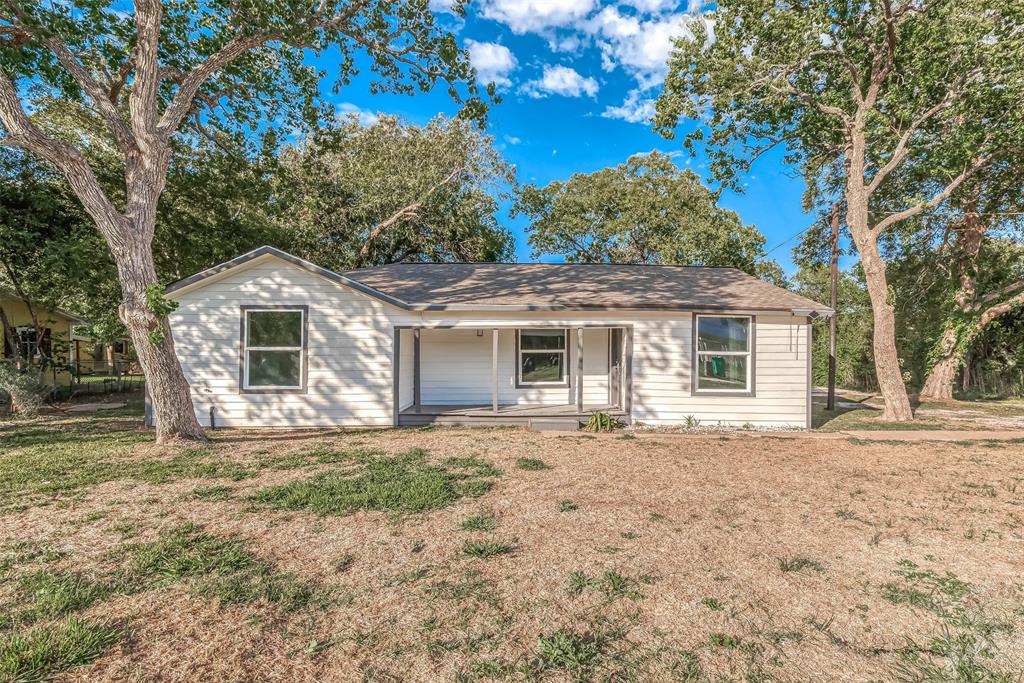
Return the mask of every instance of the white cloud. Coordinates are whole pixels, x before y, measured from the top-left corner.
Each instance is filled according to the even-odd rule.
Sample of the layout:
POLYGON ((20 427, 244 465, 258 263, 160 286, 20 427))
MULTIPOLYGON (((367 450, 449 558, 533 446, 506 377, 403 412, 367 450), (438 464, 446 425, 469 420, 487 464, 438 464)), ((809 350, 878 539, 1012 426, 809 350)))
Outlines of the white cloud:
POLYGON ((676 38, 693 36, 687 25, 695 19, 687 13, 674 13, 645 19, 637 15, 622 14, 617 7, 606 7, 589 21, 586 28, 593 34, 600 50, 603 68, 608 71, 618 67, 635 76, 641 88, 647 89, 659 85, 667 72, 667 60, 676 38))
POLYGON ((508 135, 504 135, 503 138, 505 142, 511 145, 519 145, 522 141, 521 139, 515 136, 508 135))
POLYGON ((570 25, 587 17, 596 6, 596 0, 482 0, 480 7, 482 16, 502 23, 509 27, 514 33, 541 32, 555 28, 570 25))
POLYGON ((650 98, 641 98, 640 89, 632 89, 627 95, 622 105, 618 106, 608 106, 601 115, 603 118, 620 119, 632 123, 645 123, 653 117, 655 112, 655 101, 650 98))
POLYGON ((507 47, 497 43, 483 42, 467 39, 465 43, 470 55, 470 60, 477 72, 479 81, 485 84, 492 82, 499 86, 511 86, 512 82, 508 76, 518 67, 518 61, 513 53, 507 47))
POLYGON ((379 119, 378 113, 362 108, 355 104, 346 102, 336 105, 335 109, 336 113, 339 118, 354 116, 358 118, 359 124, 365 127, 374 125, 379 119))
POLYGON ((524 90, 530 97, 541 98, 551 94, 559 95, 568 97, 595 96, 599 89, 597 81, 591 77, 584 77, 573 68, 561 65, 547 65, 543 65, 543 72, 540 78, 524 83, 524 90))
POLYGON ((453 7, 453 0, 429 0, 428 6, 431 11, 437 13, 454 13, 453 7))

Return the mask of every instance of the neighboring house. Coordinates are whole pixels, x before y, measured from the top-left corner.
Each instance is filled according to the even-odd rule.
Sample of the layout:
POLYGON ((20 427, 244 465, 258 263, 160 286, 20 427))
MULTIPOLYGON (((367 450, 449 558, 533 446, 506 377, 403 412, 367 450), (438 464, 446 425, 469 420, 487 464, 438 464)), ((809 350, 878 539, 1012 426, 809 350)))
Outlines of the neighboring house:
POLYGON ((72 333, 70 349, 71 362, 80 375, 118 375, 138 372, 137 361, 132 345, 127 338, 121 338, 106 344, 97 343, 81 326, 76 326, 72 333))
POLYGON ((730 268, 568 264, 420 263, 391 265, 337 274, 271 247, 262 247, 169 286, 167 295, 180 304, 170 318, 177 353, 191 387, 195 409, 202 422, 230 426, 378 426, 441 423, 522 423, 541 419, 583 420, 594 410, 608 411, 623 421, 651 425, 691 424, 802 428, 810 425, 810 320, 832 312, 820 304, 730 268))
MULTIPOLYGON (((13 333, 21 358, 37 362, 44 358, 48 359, 48 370, 44 375, 49 382, 66 385, 71 382, 71 374, 67 371, 68 353, 68 343, 71 337, 73 325, 85 322, 80 317, 59 309, 49 309, 33 304, 32 308, 38 321, 40 330, 38 335, 29 306, 19 296, 0 290, 0 306, 13 333)), ((3 339, 3 358, 10 361, 16 356, 9 335, 0 329, 3 339)))

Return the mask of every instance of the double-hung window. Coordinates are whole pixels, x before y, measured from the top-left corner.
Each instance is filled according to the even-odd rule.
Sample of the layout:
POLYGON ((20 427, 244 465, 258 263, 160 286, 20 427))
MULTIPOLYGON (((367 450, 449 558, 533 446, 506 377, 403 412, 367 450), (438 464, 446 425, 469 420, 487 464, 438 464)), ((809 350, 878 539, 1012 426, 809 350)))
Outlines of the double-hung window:
POLYGON ((244 307, 243 311, 242 332, 242 389, 253 391, 301 391, 305 389, 306 360, 306 325, 307 309, 303 307, 288 308, 254 307, 244 307))
POLYGON ((703 393, 753 393, 753 319, 749 316, 725 316, 697 315, 695 319, 696 356, 695 391, 703 393))
POLYGON ((524 329, 517 331, 518 339, 517 378, 519 386, 567 386, 567 335, 565 329, 524 329))

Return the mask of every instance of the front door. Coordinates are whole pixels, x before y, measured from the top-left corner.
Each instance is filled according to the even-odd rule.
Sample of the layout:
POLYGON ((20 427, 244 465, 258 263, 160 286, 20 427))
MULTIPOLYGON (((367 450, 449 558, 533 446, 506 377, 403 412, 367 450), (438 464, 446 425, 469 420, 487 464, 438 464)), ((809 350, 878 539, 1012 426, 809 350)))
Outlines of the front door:
POLYGON ((611 328, 609 334, 609 405, 617 409, 621 408, 623 360, 623 330, 619 328, 611 328))

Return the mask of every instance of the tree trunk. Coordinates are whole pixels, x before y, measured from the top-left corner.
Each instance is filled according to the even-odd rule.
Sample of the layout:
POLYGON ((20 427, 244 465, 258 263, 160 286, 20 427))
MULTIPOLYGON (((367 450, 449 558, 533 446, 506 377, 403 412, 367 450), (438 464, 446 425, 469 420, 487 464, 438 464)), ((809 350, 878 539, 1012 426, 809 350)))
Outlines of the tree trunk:
POLYGON ((867 113, 861 109, 847 134, 848 145, 845 151, 846 181, 846 222, 858 250, 873 311, 873 353, 877 381, 884 400, 883 420, 901 422, 914 420, 900 365, 895 340, 895 328, 894 307, 889 300, 889 291, 886 274, 886 265, 878 250, 877 233, 872 229, 869 214, 870 192, 864 181, 866 152, 864 130, 867 113))
POLYGON ((163 443, 174 439, 206 440, 205 435, 195 415, 189 387, 175 353, 171 329, 166 319, 157 317, 147 306, 146 291, 148 286, 158 284, 151 250, 147 244, 127 243, 113 250, 122 289, 123 300, 119 308, 119 317, 125 325, 136 351, 153 404, 156 420, 157 443, 163 443), (155 346, 151 339, 150 332, 156 332, 156 337, 163 336, 155 346))
POLYGON ((872 235, 860 249, 860 256, 872 308, 874 321, 873 338, 873 352, 877 381, 884 400, 883 420, 899 422, 914 420, 900 365, 895 340, 895 327, 894 306, 890 303, 885 264, 878 251, 877 244, 872 235))
POLYGON ((959 288, 954 297, 957 305, 957 316, 947 320, 947 326, 935 349, 935 363, 930 369, 919 397, 936 400, 949 401, 953 399, 953 385, 966 353, 966 344, 962 344, 954 324, 957 319, 970 315, 976 303, 977 292, 978 257, 986 228, 978 212, 978 196, 976 191, 967 199, 964 217, 958 233, 957 242, 959 266, 959 288))
POLYGON ((953 384, 963 360, 963 350, 959 348, 959 341, 957 332, 955 328, 949 327, 944 332, 937 346, 938 352, 938 357, 930 369, 928 375, 920 393, 920 397, 934 400, 949 401, 953 399, 953 384))

